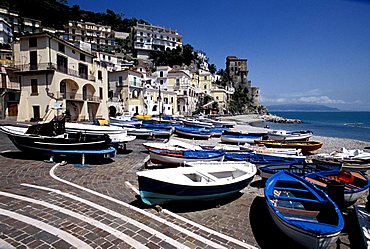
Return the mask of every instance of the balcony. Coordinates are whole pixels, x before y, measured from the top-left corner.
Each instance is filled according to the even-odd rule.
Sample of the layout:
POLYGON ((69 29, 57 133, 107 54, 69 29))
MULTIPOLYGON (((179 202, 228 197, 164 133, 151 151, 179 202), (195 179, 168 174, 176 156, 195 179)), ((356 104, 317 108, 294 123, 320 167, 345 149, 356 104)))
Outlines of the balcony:
POLYGON ((63 73, 68 75, 77 77, 91 81, 95 81, 95 76, 90 74, 83 73, 78 71, 63 67, 53 63, 41 63, 33 65, 28 64, 20 65, 14 65, 17 70, 17 72, 21 72, 40 71, 51 70, 63 73))
POLYGON ((97 96, 86 94, 78 94, 75 92, 57 92, 57 98, 69 100, 82 101, 86 101, 100 103, 101 101, 101 99, 97 96))
POLYGON ((2 83, 0 86, 0 87, 4 89, 15 90, 20 90, 20 83, 16 82, 13 82, 9 81, 11 82, 2 83))
POLYGON ((83 100, 83 96, 82 94, 78 94, 75 92, 57 92, 57 98, 59 98, 69 100, 76 100, 83 101, 84 99, 83 100))

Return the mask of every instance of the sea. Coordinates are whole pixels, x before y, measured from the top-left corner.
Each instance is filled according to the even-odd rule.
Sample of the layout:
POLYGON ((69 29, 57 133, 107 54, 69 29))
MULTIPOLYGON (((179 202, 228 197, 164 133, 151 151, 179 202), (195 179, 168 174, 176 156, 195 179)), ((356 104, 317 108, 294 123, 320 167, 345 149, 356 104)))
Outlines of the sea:
POLYGON ((297 124, 291 124, 267 122, 263 123, 273 129, 280 129, 293 131, 298 130, 308 130, 312 131, 314 135, 332 137, 336 137, 353 139, 370 142, 370 112, 293 112, 291 111, 287 112, 278 111, 270 113, 283 117, 293 119, 299 119, 303 121, 303 123, 297 124))

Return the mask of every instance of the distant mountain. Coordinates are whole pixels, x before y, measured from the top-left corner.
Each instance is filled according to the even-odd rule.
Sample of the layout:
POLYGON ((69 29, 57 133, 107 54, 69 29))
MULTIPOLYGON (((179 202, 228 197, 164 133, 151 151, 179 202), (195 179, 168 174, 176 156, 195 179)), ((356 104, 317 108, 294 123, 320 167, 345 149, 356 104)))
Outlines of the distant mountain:
POLYGON ((275 105, 267 106, 267 109, 270 111, 341 111, 337 108, 333 108, 328 106, 315 104, 284 104, 280 105, 275 105))

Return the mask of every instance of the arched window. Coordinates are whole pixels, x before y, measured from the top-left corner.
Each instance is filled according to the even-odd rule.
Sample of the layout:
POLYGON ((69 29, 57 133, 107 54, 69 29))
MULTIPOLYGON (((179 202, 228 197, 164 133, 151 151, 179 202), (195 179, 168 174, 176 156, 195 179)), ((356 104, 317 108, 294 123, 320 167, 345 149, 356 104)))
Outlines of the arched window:
POLYGON ((154 105, 152 109, 153 112, 157 111, 157 105, 154 105))

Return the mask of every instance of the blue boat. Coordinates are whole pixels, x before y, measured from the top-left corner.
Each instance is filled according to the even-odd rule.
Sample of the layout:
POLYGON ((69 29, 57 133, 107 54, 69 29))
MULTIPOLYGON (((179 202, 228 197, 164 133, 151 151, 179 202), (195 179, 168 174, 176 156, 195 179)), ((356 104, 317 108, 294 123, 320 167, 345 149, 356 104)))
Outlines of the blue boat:
MULTIPOLYGON (((340 233, 344 226, 344 222, 343 217, 337 205, 322 191, 316 188, 313 184, 294 174, 286 171, 280 171, 269 178, 266 183, 264 190, 265 197, 269 212, 272 218, 281 231, 301 245, 307 248, 327 248, 333 245, 336 241, 340 233)), ((284 245, 275 245, 278 247, 284 247, 284 245)))
POLYGON ((212 136, 212 132, 208 129, 203 128, 191 127, 176 127, 175 129, 175 133, 180 136, 193 139, 208 139, 212 136))
POLYGON ((307 174, 303 177, 307 180, 311 182, 317 187, 327 192, 329 183, 336 182, 334 183, 339 183, 344 185, 344 201, 346 205, 350 205, 356 202, 368 189, 370 185, 370 182, 368 178, 364 173, 360 172, 347 171, 335 170, 329 171, 323 171, 312 173, 307 174))
POLYGON ((258 167, 259 174, 262 178, 266 179, 278 172, 285 170, 300 176, 303 176, 309 173, 332 170, 339 170, 341 169, 341 165, 337 164, 338 165, 328 164, 320 164, 301 162, 303 163, 290 163, 274 164, 270 164, 258 167))
POLYGON ((247 161, 256 164, 260 165, 263 164, 269 164, 296 163, 300 163, 305 161, 306 157, 302 156, 288 155, 279 155, 275 154, 273 155, 263 154, 251 152, 245 152, 239 153, 231 152, 227 152, 225 155, 225 159, 235 161, 247 161))
POLYGON ((189 167, 182 167, 162 169, 156 169, 137 172, 140 196, 143 202, 149 205, 158 205, 176 201, 207 201, 222 198, 238 192, 248 186, 256 173, 256 169, 255 165, 246 162, 233 164, 220 162, 215 162, 204 165, 189 167))
POLYGON ((149 149, 150 159, 154 164, 171 165, 171 166, 175 165, 179 166, 185 164, 185 162, 201 161, 222 161, 224 157, 224 153, 219 151, 192 150, 176 150, 154 149, 149 149))
POLYGON ((221 136, 221 141, 225 143, 238 144, 253 144, 255 140, 261 140, 267 134, 263 133, 248 133, 236 132, 224 131, 221 136))

